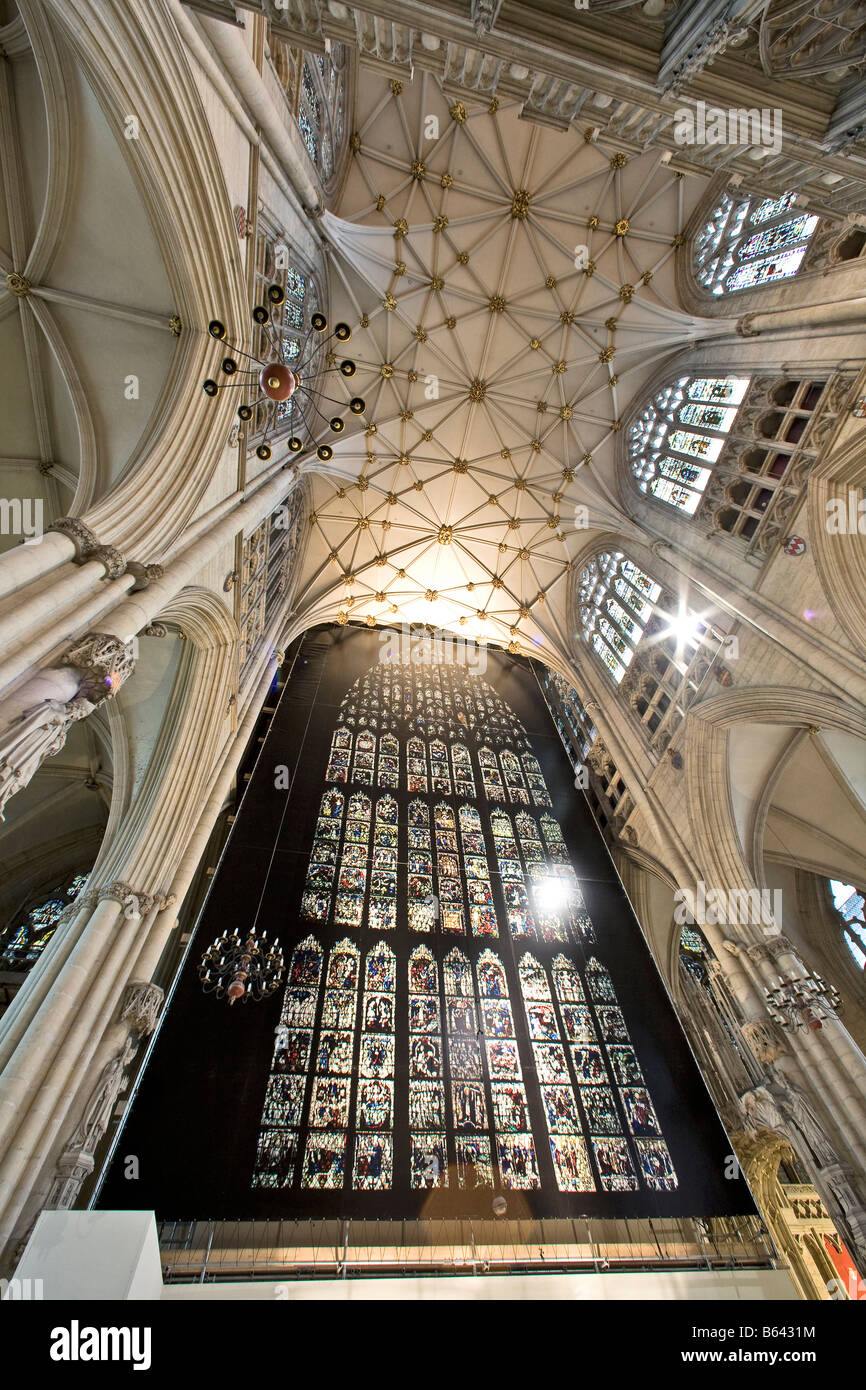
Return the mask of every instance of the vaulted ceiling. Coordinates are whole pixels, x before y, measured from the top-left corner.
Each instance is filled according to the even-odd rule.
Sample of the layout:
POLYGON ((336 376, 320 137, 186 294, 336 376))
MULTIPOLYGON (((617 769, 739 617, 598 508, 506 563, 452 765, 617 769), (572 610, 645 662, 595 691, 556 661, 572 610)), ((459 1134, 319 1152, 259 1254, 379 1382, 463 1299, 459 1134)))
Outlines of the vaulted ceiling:
POLYGON ((332 318, 350 323, 357 375, 348 381, 335 373, 327 390, 335 401, 356 392, 366 400, 366 413, 333 438, 334 458, 313 483, 313 527, 295 605, 309 619, 342 615, 375 623, 423 622, 539 654, 568 653, 569 625, 565 599, 573 559, 587 539, 575 506, 586 504, 592 526, 623 519, 613 489, 614 458, 624 418, 655 372, 690 344, 724 330, 724 324, 687 315, 676 299, 674 268, 685 226, 706 181, 672 173, 657 150, 629 157, 611 144, 521 121, 518 103, 468 104, 446 97, 429 74, 404 85, 363 70, 358 88, 352 162, 337 212, 320 223, 330 248, 332 318))
MULTIPOLYGON (((45 526, 59 513, 82 513, 123 474, 159 400, 177 344, 168 327, 173 310, 168 280, 148 216, 125 157, 126 129, 109 123, 42 5, 29 0, 18 13, 8 0, 0 20, 0 268, 0 496, 42 500, 45 526)), ((0 550, 20 542, 20 536, 0 536, 0 550)))

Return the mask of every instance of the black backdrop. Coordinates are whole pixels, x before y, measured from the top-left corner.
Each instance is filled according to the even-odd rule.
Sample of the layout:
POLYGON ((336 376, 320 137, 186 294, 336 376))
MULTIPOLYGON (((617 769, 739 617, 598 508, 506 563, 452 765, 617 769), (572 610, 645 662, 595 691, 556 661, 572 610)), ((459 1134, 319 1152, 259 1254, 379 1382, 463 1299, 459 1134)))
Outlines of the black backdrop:
MULTIPOLYGON (((410 1190, 406 1166, 395 1163, 394 1188, 384 1192, 252 1188, 251 1178, 282 995, 233 1007, 203 993, 196 972, 203 949, 224 930, 251 926, 264 887, 257 927, 279 937, 287 962, 295 944, 312 929, 329 945, 347 934, 345 928, 323 930, 297 916, 340 701, 352 682, 376 661, 382 647, 379 633, 355 627, 314 629, 304 638, 207 899, 183 970, 172 995, 96 1203, 104 1209, 155 1209, 159 1219, 402 1218, 490 1215, 490 1190, 410 1190), (275 768, 288 766, 291 791, 277 789, 275 768), (136 1179, 125 1177, 131 1155, 138 1159, 136 1179)), ((486 679, 521 719, 543 771, 599 943, 595 953, 610 972, 679 1178, 678 1190, 564 1194, 557 1191, 536 1086, 528 1086, 542 1188, 508 1193, 509 1216, 605 1218, 746 1215, 756 1211, 745 1181, 725 1176, 731 1150, 624 891, 566 757, 529 663, 490 648, 486 679)), ((446 938, 412 933, 410 947, 423 940, 441 957, 455 943, 474 956, 487 945, 497 949, 515 983, 510 995, 522 1053, 530 1060, 510 938, 446 938)), ((407 1017, 405 955, 398 954, 396 1019, 407 1017)), ((408 1043, 398 1026, 396 1079, 404 1087, 408 1043)), ((395 1145, 408 1144, 406 1106, 395 1106, 395 1145)), ((396 794, 402 826, 408 797, 402 787, 396 794)), ((383 933, 360 932, 362 951, 383 933)), ((405 921, 405 897, 398 899, 398 922, 405 921)), ((411 935, 399 927, 391 944, 411 935)))

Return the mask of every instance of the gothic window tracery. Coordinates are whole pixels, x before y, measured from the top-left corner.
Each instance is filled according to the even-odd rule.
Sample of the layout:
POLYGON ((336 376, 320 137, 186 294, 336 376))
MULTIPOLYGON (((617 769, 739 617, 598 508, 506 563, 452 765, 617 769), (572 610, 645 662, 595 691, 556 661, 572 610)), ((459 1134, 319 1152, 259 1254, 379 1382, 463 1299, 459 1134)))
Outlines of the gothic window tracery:
POLYGON ((695 514, 715 463, 734 424, 739 406, 749 386, 749 377, 696 377, 682 376, 656 394, 631 427, 629 441, 631 469, 641 490, 691 516, 695 514))
POLYGON ((791 277, 799 268, 820 219, 799 209, 797 192, 789 191, 774 199, 735 195, 726 191, 695 242, 696 271, 699 282, 713 295, 718 296, 760 286, 791 277))
POLYGON ((829 886, 834 908, 839 917, 843 940, 857 965, 862 969, 866 968, 866 896, 852 885, 830 879, 829 886))

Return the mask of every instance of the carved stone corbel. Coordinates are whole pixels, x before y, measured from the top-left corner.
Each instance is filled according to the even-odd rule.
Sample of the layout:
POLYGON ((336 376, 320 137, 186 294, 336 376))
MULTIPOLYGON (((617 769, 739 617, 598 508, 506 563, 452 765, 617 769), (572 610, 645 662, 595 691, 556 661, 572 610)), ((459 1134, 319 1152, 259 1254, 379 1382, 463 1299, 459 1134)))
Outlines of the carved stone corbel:
POLYGON ((749 1022, 742 1025, 742 1032, 757 1061, 763 1066, 769 1066, 779 1057, 788 1052, 781 1031, 770 1019, 749 1022))
POLYGON ((752 313, 743 316, 736 321, 735 328, 738 335, 745 338, 750 338, 760 336, 760 330, 754 328, 753 323, 758 314, 752 313))
POLYGON ((79 693, 95 705, 111 697, 133 672, 135 667, 134 647, 131 642, 125 643, 112 634, 90 632, 72 644, 61 659, 61 665, 73 667, 81 674, 79 693))
POLYGON ((143 564, 137 561, 129 561, 126 567, 126 572, 135 576, 135 581, 129 593, 136 593, 145 590, 152 581, 164 577, 164 568, 158 564, 143 564))
POLYGON ((155 1029, 164 999, 164 990, 151 982, 134 980, 127 985, 122 996, 120 1015, 121 1021, 129 1023, 130 1031, 143 1037, 152 1034, 155 1029))

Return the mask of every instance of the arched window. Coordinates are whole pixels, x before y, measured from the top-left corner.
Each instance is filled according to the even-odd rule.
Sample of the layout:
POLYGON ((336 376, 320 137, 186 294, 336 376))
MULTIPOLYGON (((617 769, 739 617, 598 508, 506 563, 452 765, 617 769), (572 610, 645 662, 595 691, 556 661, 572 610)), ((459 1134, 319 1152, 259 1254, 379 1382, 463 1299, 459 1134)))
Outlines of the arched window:
POLYGON ((663 752, 697 692, 712 672, 722 685, 730 684, 731 677, 722 659, 729 636, 718 627, 686 608, 620 552, 605 552, 588 563, 580 575, 578 594, 578 613, 584 639, 592 646, 654 739, 653 746, 663 752))
POLYGON ((18 974, 29 971, 41 956, 55 933, 61 914, 70 903, 76 899, 86 884, 88 875, 79 873, 57 888, 46 900, 31 908, 22 916, 12 922, 5 932, 0 932, 0 969, 18 974))
POLYGON ((654 610, 654 605, 661 593, 661 587, 620 552, 605 552, 590 562, 580 576, 578 595, 579 616, 584 638, 595 650, 609 670, 615 682, 619 684, 632 660, 654 610))
POLYGON ((270 58, 273 69, 283 89, 310 157, 325 185, 331 180, 344 142, 347 95, 346 80, 349 71, 347 46, 333 43, 328 53, 313 55, 289 44, 271 33, 269 37, 270 58))
POLYGON ((840 920, 840 925, 845 943, 858 966, 862 969, 866 966, 866 896, 852 885, 830 879, 829 884, 834 906, 840 920))
POLYGON ((683 376, 656 394, 631 427, 629 441, 630 464, 640 489, 692 516, 696 511, 706 486, 749 385, 749 377, 693 377, 683 376))
POLYGON ((774 199, 732 195, 726 192, 695 242, 696 275, 700 283, 715 296, 761 286, 794 275, 798 270, 819 220, 817 216, 808 214, 797 207, 798 193, 789 191, 774 199))

